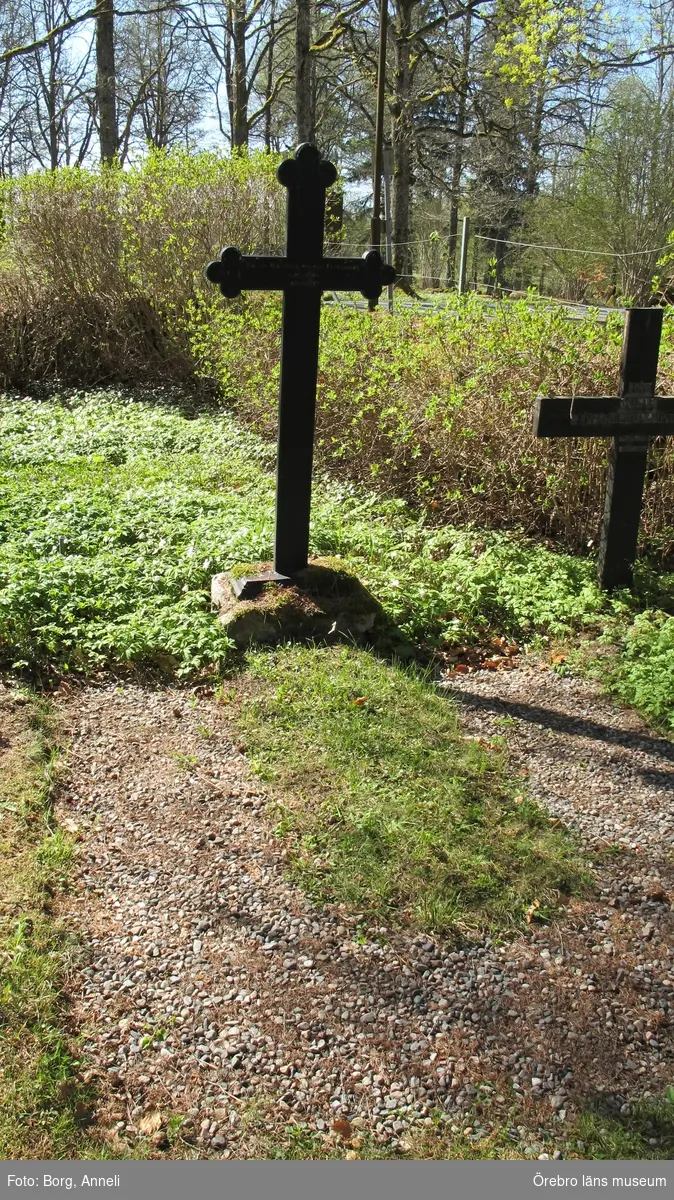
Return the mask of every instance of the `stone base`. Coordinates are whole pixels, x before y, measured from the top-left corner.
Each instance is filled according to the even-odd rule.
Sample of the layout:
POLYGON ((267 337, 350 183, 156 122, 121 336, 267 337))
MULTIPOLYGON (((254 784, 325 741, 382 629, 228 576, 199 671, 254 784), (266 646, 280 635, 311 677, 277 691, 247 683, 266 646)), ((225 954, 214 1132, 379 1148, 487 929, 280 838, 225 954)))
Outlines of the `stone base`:
POLYGON ((381 607, 355 576, 346 571, 338 559, 315 559, 288 584, 267 583, 259 595, 250 600, 237 600, 234 588, 234 579, 240 576, 260 575, 271 567, 268 563, 238 568, 230 573, 221 573, 212 578, 211 599, 218 611, 218 618, 239 648, 243 648, 252 642, 272 644, 287 640, 362 640, 389 623, 381 607))

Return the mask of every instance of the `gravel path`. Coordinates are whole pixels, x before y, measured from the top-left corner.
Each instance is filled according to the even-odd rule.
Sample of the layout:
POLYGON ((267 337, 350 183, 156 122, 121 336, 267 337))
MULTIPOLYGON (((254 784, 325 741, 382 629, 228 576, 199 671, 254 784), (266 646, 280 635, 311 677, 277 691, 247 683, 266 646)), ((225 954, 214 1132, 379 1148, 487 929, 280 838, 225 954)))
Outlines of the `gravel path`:
POLYGON ((253 779, 224 708, 199 692, 110 685, 74 692, 60 703, 72 740, 68 781, 60 803, 60 819, 80 839, 76 883, 62 911, 81 936, 87 956, 70 981, 75 1014, 85 1034, 85 1056, 98 1078, 102 1099, 97 1121, 114 1149, 144 1133, 162 1154, 169 1114, 187 1115, 174 1154, 244 1157, 269 1151, 252 1136, 251 1112, 273 1131, 291 1123, 305 1123, 317 1137, 355 1157, 362 1136, 393 1149, 409 1147, 439 1109, 455 1130, 470 1126, 475 1139, 518 1112, 511 1136, 531 1156, 543 1152, 544 1130, 564 1152, 566 1131, 575 1111, 600 1097, 607 1110, 621 1110, 645 1093, 660 1094, 671 1081, 672 1046, 668 1016, 674 993, 670 899, 674 891, 665 852, 671 839, 674 746, 649 735, 635 718, 604 702, 592 684, 520 664, 508 673, 479 672, 445 681, 461 706, 467 736, 505 735, 517 770, 527 771, 534 795, 597 849, 618 844, 618 853, 597 853, 599 891, 591 901, 574 901, 555 925, 535 925, 506 947, 485 943, 456 948, 382 929, 362 933, 357 915, 318 908, 285 879, 284 846, 275 836, 263 789, 253 779))
POLYGON ((600 693, 597 685, 572 675, 562 676, 537 660, 523 660, 512 672, 483 672, 445 677, 442 685, 461 701, 470 729, 485 736, 504 735, 515 760, 527 771, 531 792, 550 812, 578 831, 589 845, 620 844, 634 851, 648 852, 649 862, 671 855, 674 841, 674 743, 651 734, 633 711, 621 709, 600 693))

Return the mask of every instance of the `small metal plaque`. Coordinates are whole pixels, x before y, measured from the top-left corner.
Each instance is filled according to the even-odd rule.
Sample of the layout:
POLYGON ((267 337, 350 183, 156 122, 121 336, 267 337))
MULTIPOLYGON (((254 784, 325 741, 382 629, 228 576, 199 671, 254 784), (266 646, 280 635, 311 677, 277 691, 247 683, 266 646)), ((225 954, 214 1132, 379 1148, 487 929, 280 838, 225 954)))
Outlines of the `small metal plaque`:
POLYGON ((608 410, 585 407, 579 408, 572 403, 570 415, 571 423, 575 425, 594 426, 599 430, 604 426, 633 426, 638 425, 646 427, 650 425, 661 425, 663 418, 663 414, 661 410, 654 406, 652 397, 648 403, 627 403, 618 405, 608 410))
POLYGON ((671 398, 655 397, 651 389, 646 391, 645 385, 639 385, 619 398, 593 397, 576 397, 571 402, 569 420, 572 427, 581 427, 586 436, 595 430, 600 437, 604 431, 617 435, 623 430, 635 435, 642 430, 646 436, 653 430, 660 434, 669 424, 674 432, 674 411, 671 398))
POLYGON ((242 600, 254 599, 263 589, 266 583, 274 583, 285 586, 292 583, 291 577, 270 570, 251 577, 244 577, 232 580, 232 585, 237 599, 242 600))

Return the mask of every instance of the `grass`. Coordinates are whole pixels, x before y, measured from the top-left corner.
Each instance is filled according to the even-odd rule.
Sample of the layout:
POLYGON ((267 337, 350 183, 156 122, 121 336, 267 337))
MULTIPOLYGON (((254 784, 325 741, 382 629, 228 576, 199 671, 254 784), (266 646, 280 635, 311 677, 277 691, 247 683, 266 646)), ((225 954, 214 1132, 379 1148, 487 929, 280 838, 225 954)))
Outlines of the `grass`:
POLYGON ((549 820, 507 777, 507 765, 498 746, 486 746, 462 737, 454 707, 413 670, 385 663, 365 651, 347 647, 326 648, 290 646, 248 655, 247 693, 237 718, 255 768, 274 785, 279 809, 279 830, 293 842, 295 870, 305 888, 321 899, 344 903, 369 918, 377 918, 441 932, 487 929, 498 932, 521 923, 527 910, 537 901, 543 917, 559 891, 576 890, 583 876, 583 864, 567 837, 552 829, 549 820))
POLYGON ((668 1096, 661 1099, 649 1098, 633 1104, 628 1115, 616 1116, 603 1112, 599 1104, 585 1109, 565 1126, 537 1126, 530 1113, 527 1117, 513 1105, 508 1113, 491 1111, 489 1103, 482 1100, 479 1111, 467 1110, 462 1114, 460 1127, 441 1119, 431 1128, 422 1127, 407 1137, 410 1157, 428 1159, 536 1159, 539 1153, 547 1153, 551 1159, 557 1149, 565 1160, 669 1160, 674 1152, 674 1105, 668 1096))
POLYGON ((244 1116, 249 1157, 276 1160, 389 1159, 452 1161, 477 1160, 536 1160, 541 1152, 552 1158, 558 1150, 564 1160, 607 1161, 659 1161, 671 1159, 674 1149, 674 1104, 668 1096, 661 1099, 648 1098, 632 1105, 627 1116, 609 1116, 597 1105, 587 1109, 565 1125, 537 1125, 535 1115, 522 1113, 514 1103, 507 1108, 494 1102, 484 1090, 477 1107, 449 1117, 441 1110, 436 1111, 429 1122, 407 1130, 395 1148, 379 1144, 371 1135, 354 1126, 351 1137, 343 1139, 331 1132, 320 1134, 304 1122, 282 1124, 274 1107, 261 1099, 244 1116))
POLYGON ((284 1121, 274 1100, 267 1096, 260 1095, 248 1105, 241 1115, 241 1121, 245 1134, 246 1158, 277 1161, 282 1160, 300 1160, 385 1159, 393 1156, 389 1147, 378 1145, 370 1133, 361 1128, 362 1122, 356 1121, 349 1136, 341 1136, 330 1129, 321 1133, 305 1121, 284 1121))
POLYGON ((633 1105, 629 1115, 620 1118, 602 1113, 598 1107, 581 1114, 574 1130, 577 1157, 608 1160, 625 1159, 671 1159, 674 1155, 674 1098, 671 1087, 663 1099, 647 1098, 633 1105))
POLYGON ((50 806, 59 757, 58 737, 49 703, 35 696, 18 695, 25 703, 17 708, 6 693, 0 700, 0 719, 8 747, 3 755, 0 777, 0 894, 4 897, 0 911, 0 995, 2 999, 2 1021, 0 1025, 0 1155, 3 1159, 94 1157, 86 1134, 91 1098, 90 1087, 82 1080, 81 1065, 61 996, 62 984, 76 949, 72 937, 51 916, 52 901, 67 880, 72 848, 65 834, 55 827, 50 806))
MULTIPOLYGON (((273 447, 239 428, 227 413, 199 409, 186 394, 159 389, 136 397, 117 391, 57 393, 45 400, 4 397, 0 406, 0 665, 46 682, 58 675, 125 663, 187 673, 222 667, 232 647, 225 633, 212 618, 208 594, 210 576, 239 562, 270 558, 273 528, 273 447)), ((318 477, 314 491, 311 552, 341 559, 374 593, 403 633, 428 653, 502 635, 524 644, 584 638, 590 651, 602 636, 614 653, 599 668, 617 695, 636 706, 663 731, 674 730, 674 577, 640 564, 634 591, 607 596, 596 587, 593 563, 511 534, 468 527, 430 526, 398 499, 385 499, 358 486, 318 477)))

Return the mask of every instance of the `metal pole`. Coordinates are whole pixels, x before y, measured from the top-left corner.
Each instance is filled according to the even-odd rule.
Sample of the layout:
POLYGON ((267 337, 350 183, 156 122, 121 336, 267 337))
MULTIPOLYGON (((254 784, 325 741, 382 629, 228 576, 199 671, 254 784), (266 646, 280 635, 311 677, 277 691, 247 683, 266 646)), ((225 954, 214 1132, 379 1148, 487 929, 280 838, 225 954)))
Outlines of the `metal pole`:
MULTIPOLYGON (((372 249, 380 250, 381 242, 381 184, 383 153, 383 133, 385 89, 388 0, 380 0, 379 27, 379 49, 378 62, 373 175, 373 207, 370 243, 372 249)), ((372 312, 377 306, 377 300, 370 300, 367 305, 372 312)))
POLYGON ((469 217, 463 217, 462 232, 458 286, 458 294, 461 295, 465 292, 466 288, 467 260, 469 233, 469 217))
MULTIPOLYGON (((392 147, 387 143, 383 149, 384 206, 385 216, 386 260, 390 265, 392 262, 392 231, 390 186, 392 162, 392 147)), ((393 284, 387 284, 388 311, 393 313, 393 284)))

